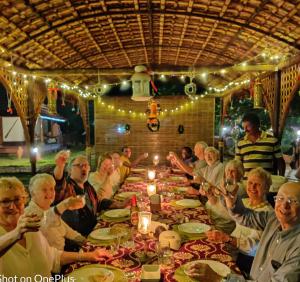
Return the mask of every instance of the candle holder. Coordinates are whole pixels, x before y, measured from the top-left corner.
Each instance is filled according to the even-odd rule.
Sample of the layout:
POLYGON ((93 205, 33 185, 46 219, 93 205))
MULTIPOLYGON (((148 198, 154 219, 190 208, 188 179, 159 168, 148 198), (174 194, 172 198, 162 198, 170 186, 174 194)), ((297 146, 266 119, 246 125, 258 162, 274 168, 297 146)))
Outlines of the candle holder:
POLYGON ((155 184, 148 184, 147 187, 147 193, 149 197, 155 194, 156 194, 156 189, 157 191, 156 186, 155 184))
POLYGON ((144 249, 139 259, 143 262, 148 261, 151 257, 148 256, 147 251, 147 243, 146 241, 150 232, 151 220, 152 213, 150 212, 139 212, 138 215, 139 220, 138 221, 138 231, 141 235, 141 237, 144 242, 144 249))
POLYGON ((159 163, 159 156, 157 155, 156 154, 153 158, 153 162, 154 166, 157 166, 159 163))
POLYGON ((154 180, 156 175, 156 171, 154 170, 148 170, 148 179, 152 181, 154 180))

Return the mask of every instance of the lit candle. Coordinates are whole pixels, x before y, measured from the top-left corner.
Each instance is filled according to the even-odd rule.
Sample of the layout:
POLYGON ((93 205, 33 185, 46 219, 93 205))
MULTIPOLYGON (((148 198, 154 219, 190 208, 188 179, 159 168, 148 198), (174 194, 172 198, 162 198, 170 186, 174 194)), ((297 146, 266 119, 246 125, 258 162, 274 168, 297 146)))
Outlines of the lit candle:
POLYGON ((152 215, 151 212, 139 212, 138 215, 139 215, 138 230, 141 234, 148 234, 150 232, 151 216, 152 215))
POLYGON ((149 170, 148 172, 148 176, 149 180, 154 180, 155 178, 156 173, 155 170, 149 170))
POLYGON ((149 197, 152 195, 156 194, 156 185, 154 184, 149 184, 147 187, 147 192, 149 197))

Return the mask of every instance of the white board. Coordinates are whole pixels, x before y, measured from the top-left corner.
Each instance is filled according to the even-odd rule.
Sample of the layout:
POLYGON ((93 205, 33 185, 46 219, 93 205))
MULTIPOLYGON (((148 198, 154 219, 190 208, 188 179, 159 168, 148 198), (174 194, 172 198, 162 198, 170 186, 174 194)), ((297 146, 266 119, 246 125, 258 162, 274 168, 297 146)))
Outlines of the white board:
POLYGON ((21 121, 19 117, 2 117, 2 131, 3 141, 6 142, 21 142, 25 141, 25 138, 23 128, 21 121))

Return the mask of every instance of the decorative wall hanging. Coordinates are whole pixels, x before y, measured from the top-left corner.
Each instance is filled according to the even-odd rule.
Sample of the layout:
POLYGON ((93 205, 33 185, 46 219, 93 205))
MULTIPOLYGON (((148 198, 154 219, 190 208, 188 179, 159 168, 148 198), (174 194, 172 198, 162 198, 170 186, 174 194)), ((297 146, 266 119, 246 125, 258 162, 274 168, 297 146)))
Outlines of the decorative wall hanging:
POLYGON ((153 98, 149 103, 148 106, 148 108, 146 112, 148 114, 147 125, 148 129, 152 132, 156 132, 158 131, 160 126, 160 122, 157 116, 159 115, 160 111, 161 111, 160 106, 153 98))
POLYGON ((183 125, 179 125, 178 128, 178 132, 179 134, 183 134, 184 132, 184 126, 183 125))
POLYGON ((254 85, 253 94, 253 108, 257 109, 262 108, 264 107, 263 98, 264 91, 262 83, 260 81, 256 81, 254 85))
POLYGON ((59 90, 56 84, 51 82, 49 85, 48 90, 47 96, 48 100, 48 110, 50 114, 57 114, 56 108, 57 96, 57 91, 59 90))

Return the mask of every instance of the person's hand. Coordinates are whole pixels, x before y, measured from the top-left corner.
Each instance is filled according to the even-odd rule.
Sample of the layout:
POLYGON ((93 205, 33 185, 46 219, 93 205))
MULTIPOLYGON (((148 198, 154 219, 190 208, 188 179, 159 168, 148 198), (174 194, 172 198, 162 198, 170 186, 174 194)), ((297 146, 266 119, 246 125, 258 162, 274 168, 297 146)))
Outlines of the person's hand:
POLYGON ((75 210, 83 208, 85 205, 85 198, 84 200, 85 195, 79 195, 75 197, 70 197, 66 199, 63 201, 62 202, 66 210, 75 210))
POLYGON ((227 208, 232 209, 234 206, 236 202, 237 198, 238 191, 239 187, 237 184, 232 192, 229 192, 227 190, 225 195, 224 193, 224 197, 226 204, 227 208))
POLYGON ((68 150, 63 150, 59 152, 58 152, 55 157, 55 164, 58 166, 65 166, 65 165, 67 162, 70 156, 70 151, 68 150))
POLYGON ((229 238, 230 240, 230 235, 227 234, 218 230, 211 230, 206 232, 206 235, 209 241, 217 242, 222 243, 228 242, 229 238))
POLYGON ((198 190, 191 187, 190 186, 187 190, 187 194, 192 195, 199 195, 199 191, 198 190))
POLYGON ((39 229, 41 224, 41 220, 42 218, 36 214, 32 213, 24 213, 24 214, 20 216, 16 227, 15 230, 16 233, 18 238, 21 239, 24 233, 29 232, 37 232, 39 229))
POLYGON ((110 252, 105 249, 101 249, 99 248, 91 252, 83 253, 84 257, 84 260, 92 262, 96 262, 100 260, 103 260, 105 257, 110 258, 112 256, 110 252))
POLYGON ((144 159, 147 159, 149 155, 148 152, 146 152, 142 155, 144 159))

